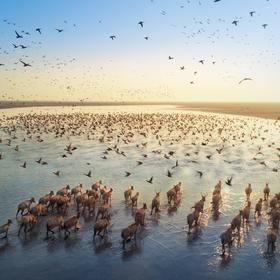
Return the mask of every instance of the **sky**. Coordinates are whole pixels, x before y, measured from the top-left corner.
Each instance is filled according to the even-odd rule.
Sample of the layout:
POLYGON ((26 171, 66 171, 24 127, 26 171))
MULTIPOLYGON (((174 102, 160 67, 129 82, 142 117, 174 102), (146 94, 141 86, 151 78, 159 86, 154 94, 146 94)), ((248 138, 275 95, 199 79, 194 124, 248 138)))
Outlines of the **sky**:
POLYGON ((221 0, 217 2, 213 0, 57 0, 2 0, 0 6, 0 100, 102 101, 170 101, 175 102, 202 101, 241 102, 245 101, 264 102, 280 102, 280 87, 278 82, 280 70, 280 16, 280 0, 221 0), (26 67, 21 61, 32 65, 26 67), (15 31, 22 37, 17 39, 15 31), (249 79, 239 83, 244 77, 249 79), (113 41, 109 36, 116 36, 113 41), (35 28, 40 28, 41 34, 35 28), (64 30, 59 33, 56 29, 64 30), (141 28, 140 21, 144 22, 141 28), (252 17, 249 12, 254 12, 252 17), (268 24, 264 29, 263 24, 268 24), (233 24, 236 19, 237 25, 233 24))

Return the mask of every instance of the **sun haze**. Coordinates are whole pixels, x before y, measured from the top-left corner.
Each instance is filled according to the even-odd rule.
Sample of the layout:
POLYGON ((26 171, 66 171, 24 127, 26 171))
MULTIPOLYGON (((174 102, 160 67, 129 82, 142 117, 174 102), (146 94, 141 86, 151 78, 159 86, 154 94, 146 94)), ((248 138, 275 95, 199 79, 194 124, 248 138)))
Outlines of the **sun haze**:
POLYGON ((208 0, 204 1, 193 0, 185 1, 152 0, 134 1, 127 0, 83 1, 66 0, 56 1, 30 1, 11 0, 0 2, 0 34, 1 38, 0 53, 0 100, 81 101, 138 101, 167 101, 186 102, 191 101, 280 102, 278 75, 280 71, 279 49, 280 37, 278 30, 280 1, 253 0, 219 1, 208 0))

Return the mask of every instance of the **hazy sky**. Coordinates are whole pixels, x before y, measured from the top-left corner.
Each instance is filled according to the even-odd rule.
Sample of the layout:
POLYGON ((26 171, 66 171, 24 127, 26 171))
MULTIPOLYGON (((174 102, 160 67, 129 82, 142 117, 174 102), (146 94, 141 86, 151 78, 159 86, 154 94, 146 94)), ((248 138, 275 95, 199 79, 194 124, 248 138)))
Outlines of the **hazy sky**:
POLYGON ((0 4, 0 65, 0 92, 1 100, 64 100, 113 101, 280 101, 279 79, 280 67, 280 0, 222 0, 216 3, 212 0, 191 0, 187 1, 165 0, 41 0, 2 0, 0 4), (244 77, 253 79, 239 84, 244 77), (20 59, 32 67, 24 67, 20 59), (16 38, 16 31, 24 38, 16 38), (137 22, 144 21, 143 29, 137 22), (41 28, 41 34, 34 29, 41 28), (64 29, 60 34, 56 29, 64 29), (117 37, 113 40, 109 37, 113 35, 117 37), (237 26, 231 23, 238 20, 237 26), (262 24, 268 24, 265 29, 262 24), (250 11, 256 12, 251 16, 250 11), (168 56, 175 57, 169 60, 168 56), (23 49, 20 45, 28 47, 23 49))

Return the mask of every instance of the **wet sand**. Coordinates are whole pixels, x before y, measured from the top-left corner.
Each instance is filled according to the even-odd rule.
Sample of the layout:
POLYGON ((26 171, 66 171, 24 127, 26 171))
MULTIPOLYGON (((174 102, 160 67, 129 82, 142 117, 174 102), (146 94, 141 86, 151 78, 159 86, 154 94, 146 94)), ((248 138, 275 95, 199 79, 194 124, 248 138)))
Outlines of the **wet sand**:
POLYGON ((254 117, 258 117, 268 119, 280 119, 280 103, 270 103, 266 102, 262 103, 237 103, 215 102, 191 102, 187 103, 183 102, 116 102, 74 102, 38 101, 14 101, 9 102, 7 101, 0 101, 0 109, 16 108, 31 107, 57 107, 61 106, 66 107, 89 106, 126 106, 136 105, 134 106, 143 105, 141 106, 163 105, 174 106, 179 110, 202 111, 200 112, 215 113, 237 115, 254 117))
POLYGON ((189 103, 189 104, 178 106, 179 109, 183 109, 190 110, 206 112, 238 115, 263 118, 270 119, 280 119, 280 103, 189 103))

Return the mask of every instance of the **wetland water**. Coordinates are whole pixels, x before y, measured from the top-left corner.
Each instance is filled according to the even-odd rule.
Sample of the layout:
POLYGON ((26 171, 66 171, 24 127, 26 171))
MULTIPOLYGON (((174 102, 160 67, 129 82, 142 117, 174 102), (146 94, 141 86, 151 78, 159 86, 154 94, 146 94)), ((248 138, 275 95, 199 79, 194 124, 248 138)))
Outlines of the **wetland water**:
MULTIPOLYGON (((267 206, 264 202, 262 217, 257 221, 253 218, 254 206, 262 194, 263 187, 268 181, 272 194, 279 191, 279 172, 272 172, 273 167, 279 169, 280 123, 275 120, 181 111, 171 107, 152 106, 99 107, 52 108, 29 108, 1 110, 0 149, 3 158, 0 162, 0 223, 4 224, 9 217, 13 223, 7 240, 0 240, 0 253, 1 279, 118 279, 126 278, 141 279, 172 279, 181 277, 192 279, 279 279, 280 269, 279 245, 274 255, 266 255, 266 229, 268 225, 267 206), (37 200, 51 190, 55 191, 68 183, 72 188, 81 182, 86 190, 100 178, 106 186, 113 188, 112 207, 112 219, 108 236, 101 241, 99 237, 93 242, 94 217, 80 217, 81 229, 76 233, 72 231, 69 239, 64 240, 63 234, 55 234, 55 238, 46 240, 45 217, 40 217, 34 229, 26 238, 17 236, 18 222, 15 217, 18 203, 33 196, 37 200), (229 257, 221 258, 220 235, 227 227, 232 219, 245 204, 244 188, 250 182, 253 187, 251 216, 249 226, 242 229, 240 243, 235 242, 229 257), (140 193, 138 207, 147 202, 149 208, 146 217, 146 226, 139 231, 136 247, 133 242, 127 244, 126 250, 122 249, 120 231, 134 221, 131 208, 124 204, 123 192, 131 185, 140 193), (199 200, 201 191, 208 194, 197 234, 186 235, 186 218, 195 202, 199 200), (166 193, 178 181, 182 181, 182 200, 176 212, 168 213, 166 193), (214 219, 211 210, 211 193, 218 180, 222 181, 222 202, 219 219, 214 219), (148 214, 155 191, 161 191, 161 212, 157 218, 148 214), (78 148, 69 154, 63 149, 70 144, 78 148), (233 176, 233 186, 227 186, 224 182, 229 176, 233 176), (36 162, 40 157, 49 164, 41 165, 36 162), (109 146, 113 149, 102 159, 104 152, 109 146), (145 182, 153 175, 153 185, 145 182), (58 170, 62 173, 58 177, 51 173, 58 170), (92 171, 91 179, 82 174, 92 171), (116 152, 115 144, 126 156, 116 152), (26 168, 19 167, 24 161, 28 162, 26 168), (166 176, 168 169, 173 173, 171 178, 166 176), (199 177, 196 171, 203 171, 203 177, 199 177), (125 171, 131 172, 130 177, 125 177, 125 171), (180 166, 173 168, 177 159, 180 166), (222 147, 223 151, 219 154, 216 150, 222 147), (143 161, 139 167, 136 161, 143 161), (19 151, 14 150, 19 144, 19 151), (11 146, 7 144, 10 138, 11 146)), ((76 208, 72 205, 67 214, 74 213, 76 208)))

